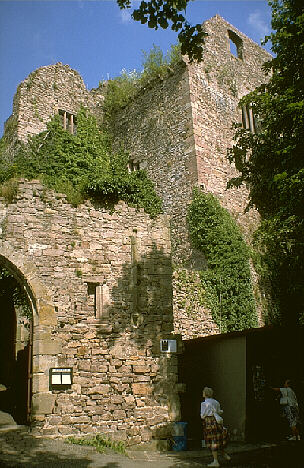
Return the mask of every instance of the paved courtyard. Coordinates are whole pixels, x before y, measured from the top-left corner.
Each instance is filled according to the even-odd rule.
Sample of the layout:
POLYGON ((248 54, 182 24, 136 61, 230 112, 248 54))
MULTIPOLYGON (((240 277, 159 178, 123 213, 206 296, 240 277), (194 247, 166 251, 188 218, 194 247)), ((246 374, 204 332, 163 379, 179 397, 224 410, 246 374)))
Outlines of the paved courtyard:
MULTIPOLYGON (((11 426, 0 428, 0 467, 29 468, 49 468, 53 467, 64 468, 70 467, 81 468, 205 468, 211 460, 208 450, 179 452, 154 452, 139 450, 129 450, 127 456, 110 452, 100 454, 92 447, 68 444, 61 440, 48 438, 36 437, 29 432, 27 427, 19 426, 11 426)), ((235 468, 290 468, 303 468, 303 442, 285 442, 281 444, 257 444, 231 443, 227 449, 233 458, 230 462, 223 461, 221 466, 235 468)))

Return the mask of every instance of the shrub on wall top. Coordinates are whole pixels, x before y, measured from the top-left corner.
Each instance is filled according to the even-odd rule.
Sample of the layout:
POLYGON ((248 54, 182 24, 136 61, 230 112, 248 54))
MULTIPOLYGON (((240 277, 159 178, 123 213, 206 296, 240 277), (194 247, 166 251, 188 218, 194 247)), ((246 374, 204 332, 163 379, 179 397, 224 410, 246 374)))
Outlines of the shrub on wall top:
POLYGON ((144 208, 152 217, 161 212, 161 200, 156 194, 152 183, 145 172, 140 170, 129 173, 128 168, 128 154, 122 151, 114 153, 111 149, 111 142, 107 133, 98 127, 95 117, 81 109, 77 116, 77 134, 73 135, 63 129, 58 114, 48 123, 46 131, 31 137, 27 145, 19 145, 13 161, 9 161, 0 155, 0 182, 5 182, 13 177, 38 178, 49 187, 58 192, 66 193, 70 202, 75 205, 79 204, 86 198, 91 198, 97 200, 107 206, 112 206, 120 200, 124 200, 130 205, 144 208))

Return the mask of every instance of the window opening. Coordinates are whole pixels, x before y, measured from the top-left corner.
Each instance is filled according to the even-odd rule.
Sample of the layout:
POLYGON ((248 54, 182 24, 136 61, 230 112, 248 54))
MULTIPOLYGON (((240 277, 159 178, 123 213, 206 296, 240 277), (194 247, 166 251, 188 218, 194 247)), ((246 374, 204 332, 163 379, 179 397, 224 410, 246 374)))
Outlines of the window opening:
POLYGON ((228 30, 228 33, 230 45, 230 52, 236 57, 240 59, 243 59, 243 42, 242 40, 235 32, 228 30))
POLYGON ((109 288, 106 284, 92 283, 87 282, 88 290, 88 294, 89 298, 93 299, 94 303, 94 314, 96 319, 100 319, 108 316, 110 303, 110 297, 109 288))
POLYGON ((258 122, 256 118, 253 113, 252 109, 249 105, 245 105, 243 106, 242 107, 242 124, 243 128, 250 130, 253 133, 257 133, 258 129, 258 122))
POLYGON ((68 131, 68 132, 72 134, 76 134, 77 130, 77 116, 64 110, 59 109, 59 111, 58 111, 63 129, 68 131))

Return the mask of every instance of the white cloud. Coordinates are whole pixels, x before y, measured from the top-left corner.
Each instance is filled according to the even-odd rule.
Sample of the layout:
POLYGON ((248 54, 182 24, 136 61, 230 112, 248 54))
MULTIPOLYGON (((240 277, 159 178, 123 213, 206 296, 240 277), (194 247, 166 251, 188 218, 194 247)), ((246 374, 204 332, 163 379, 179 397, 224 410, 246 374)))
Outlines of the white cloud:
POLYGON ((248 18, 248 22, 256 31, 260 36, 262 39, 263 37, 270 34, 270 27, 266 20, 261 11, 256 10, 256 11, 251 13, 248 18))
POLYGON ((131 15, 134 9, 138 8, 138 7, 140 3, 138 0, 133 0, 132 2, 131 0, 130 8, 121 9, 119 13, 120 19, 122 23, 126 24, 131 22, 132 20, 132 19, 131 15))
POLYGON ((131 17, 131 9, 123 9, 121 10, 120 11, 120 18, 122 23, 128 23, 130 22, 132 18, 131 17))

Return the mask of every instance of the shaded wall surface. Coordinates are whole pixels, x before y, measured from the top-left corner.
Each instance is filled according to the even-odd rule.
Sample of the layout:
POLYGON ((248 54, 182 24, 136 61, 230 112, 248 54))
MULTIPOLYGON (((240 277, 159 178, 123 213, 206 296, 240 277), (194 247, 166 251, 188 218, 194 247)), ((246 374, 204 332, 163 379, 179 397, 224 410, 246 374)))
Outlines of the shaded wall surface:
POLYGON ((282 409, 279 403, 279 394, 271 389, 283 387, 286 379, 291 379, 292 387, 296 393, 299 405, 301 419, 303 422, 304 410, 304 368, 303 364, 304 348, 304 327, 290 328, 274 328, 270 327, 248 333, 247 340, 247 438, 251 440, 280 440, 291 432, 284 418, 281 417, 282 409))
POLYGON ((202 433, 199 414, 203 388, 208 385, 214 389, 214 397, 220 401, 223 410, 224 424, 229 429, 231 440, 244 439, 251 441, 279 441, 291 432, 282 415, 282 409, 279 403, 279 393, 272 390, 283 386, 286 379, 291 379, 292 386, 298 398, 301 420, 304 415, 304 372, 303 367, 304 345, 304 327, 292 328, 266 327, 258 329, 254 329, 216 336, 184 341, 184 353, 179 359, 179 380, 185 383, 185 391, 181 397, 181 414, 184 421, 188 422, 189 430, 190 445, 199 446, 202 433))
POLYGON ((170 337, 173 330, 170 241, 168 220, 165 215, 153 220, 141 210, 137 211, 120 202, 112 213, 89 203, 74 208, 66 202, 65 196, 47 190, 37 181, 20 181, 15 202, 7 203, 4 199, 0 199, 0 263, 9 269, 27 289, 33 310, 33 376, 32 417, 34 425, 41 433, 51 435, 85 433, 100 431, 134 442, 148 441, 153 436, 162 437, 161 432, 165 433, 172 420, 179 418, 179 408, 175 385, 177 378, 177 356, 160 352, 159 339, 170 337), (73 385, 64 391, 49 390, 49 369, 53 368, 73 368, 73 385))
POLYGON ((190 445, 198 447, 202 438, 202 428, 200 416, 200 404, 203 400, 202 392, 205 385, 214 389, 214 398, 219 401, 223 410, 224 423, 229 430, 233 439, 244 439, 245 435, 246 403, 246 338, 238 337, 228 339, 221 335, 213 339, 206 338, 184 341, 184 352, 179 361, 179 380, 186 384, 185 392, 181 396, 181 412, 183 420, 188 421, 190 445))

